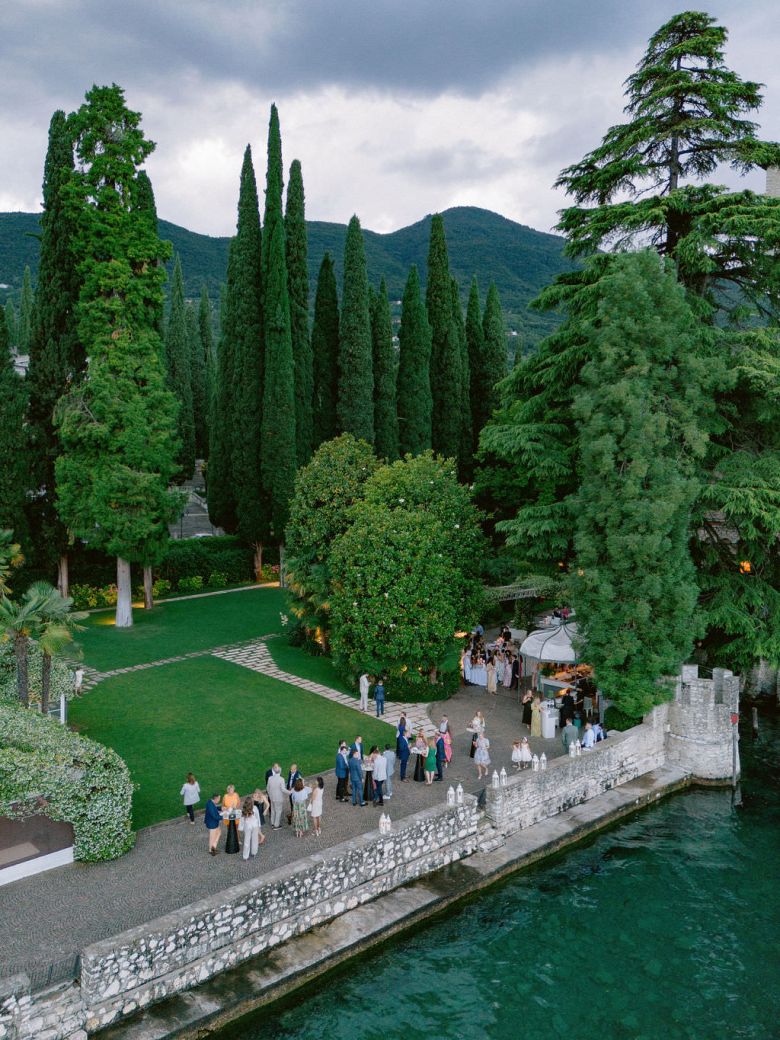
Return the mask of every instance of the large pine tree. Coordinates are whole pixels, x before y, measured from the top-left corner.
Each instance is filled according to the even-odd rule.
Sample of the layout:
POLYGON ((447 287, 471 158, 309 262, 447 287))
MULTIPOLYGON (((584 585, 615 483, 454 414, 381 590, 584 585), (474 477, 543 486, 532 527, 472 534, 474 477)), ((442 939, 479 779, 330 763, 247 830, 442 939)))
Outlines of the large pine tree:
POLYGON ((337 410, 339 431, 352 433, 355 437, 374 444, 374 419, 372 347, 368 284, 363 236, 358 216, 352 216, 348 227, 345 244, 342 301, 340 321, 339 374, 337 410))
POLYGON ((384 276, 372 307, 372 332, 373 354, 375 451, 378 458, 394 461, 398 458, 399 443, 396 398, 396 376, 395 353, 393 343, 392 319, 384 276))
POLYGON ((88 359, 86 380, 68 393, 57 409, 63 453, 56 465, 60 514, 76 535, 117 558, 117 627, 132 625, 130 562, 151 560, 168 539, 168 527, 181 509, 180 497, 169 491, 178 448, 175 430, 176 401, 166 388, 158 332, 150 323, 150 304, 161 297, 165 273, 159 262, 166 258, 166 248, 135 208, 138 169, 154 148, 140 129, 140 114, 127 110, 121 87, 92 87, 80 109, 70 117, 78 166, 65 190, 68 214, 76 226, 74 249, 83 278, 77 309, 78 332, 88 359))
POLYGON ((187 480, 193 475, 195 463, 195 435, 190 347, 186 318, 183 277, 180 257, 176 254, 172 279, 170 308, 165 330, 164 352, 168 387, 178 401, 177 432, 180 447, 177 460, 180 480, 187 480))
POLYGON ((295 395, 295 379, 287 272, 284 217, 282 208, 283 176, 281 137, 277 110, 274 104, 271 109, 268 138, 268 156, 263 247, 263 306, 265 341, 265 360, 261 444, 261 462, 262 486, 268 501, 270 523, 267 531, 274 543, 282 545, 294 487, 297 457, 295 395))
POLYGON ((308 255, 304 189, 300 161, 296 159, 291 163, 287 193, 285 219, 285 235, 291 330, 295 371, 297 465, 301 466, 307 464, 313 449, 313 365, 311 341, 309 331, 309 314, 308 255))
POLYGON ((30 504, 30 531, 34 557, 48 569, 58 566, 60 592, 66 596, 68 591, 67 549, 68 535, 56 512, 55 461, 61 449, 54 421, 54 408, 69 384, 81 378, 85 359, 76 329, 76 312, 80 283, 73 251, 74 229, 66 213, 62 191, 73 173, 73 150, 65 113, 57 110, 50 121, 48 148, 44 167, 40 249, 35 313, 26 381, 29 398, 28 414, 31 454, 31 484, 37 491, 30 504))
POLYGON ((397 400, 399 435, 399 450, 402 457, 407 454, 418 455, 432 448, 431 420, 432 410, 431 381, 430 377, 431 331, 421 294, 419 277, 416 265, 412 265, 407 280, 403 296, 401 322, 399 333, 399 363, 397 379, 397 400))
POLYGON ((461 347, 458 330, 453 324, 452 289, 443 219, 440 214, 434 214, 431 225, 426 293, 426 307, 432 335, 430 374, 432 401, 432 443, 434 451, 446 457, 458 458, 461 446, 461 414, 462 400, 461 347))
POLYGON ((27 524, 25 511, 30 483, 30 455, 26 448, 27 432, 25 422, 25 415, 27 394, 24 381, 16 372, 10 350, 4 312, 0 308, 0 529, 13 531, 15 540, 23 545, 27 535, 27 524))
POLYGON ((339 309, 335 271, 330 255, 326 251, 318 273, 311 341, 312 345, 314 384, 314 441, 316 446, 336 436, 338 431, 337 406, 338 390, 339 336, 339 309))

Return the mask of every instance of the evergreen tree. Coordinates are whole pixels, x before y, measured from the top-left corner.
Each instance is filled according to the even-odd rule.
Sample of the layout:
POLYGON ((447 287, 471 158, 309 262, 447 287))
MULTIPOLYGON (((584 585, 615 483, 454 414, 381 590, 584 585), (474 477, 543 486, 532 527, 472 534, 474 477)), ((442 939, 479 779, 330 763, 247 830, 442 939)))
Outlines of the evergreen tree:
POLYGON ((211 413, 215 363, 213 347, 211 308, 205 284, 202 290, 198 308, 194 314, 195 320, 195 329, 192 339, 193 398, 196 428, 196 451, 199 458, 208 459, 209 433, 211 426, 211 413))
POLYGON ((334 264, 326 251, 321 264, 318 276, 311 341, 312 345, 314 384, 314 437, 316 446, 335 437, 338 431, 337 413, 339 348, 339 309, 334 264))
POLYGON ((9 345, 4 312, 0 308, 0 529, 13 531, 15 539, 24 544, 27 534, 27 525, 25 513, 30 473, 30 458, 26 446, 25 412, 26 408, 26 391, 24 381, 16 372, 9 345))
MULTIPOLYGON (((151 181, 145 170, 138 171, 135 205, 136 212, 149 220, 150 233, 158 234, 158 218, 155 198, 151 181)), ((164 342, 165 336, 165 324, 164 301, 154 300, 149 302, 150 310, 150 320, 164 342)))
POLYGON ((672 693, 657 682, 663 676, 675 676, 692 650, 699 628, 695 614, 698 591, 689 545, 695 500, 699 492, 699 462, 706 450, 714 372, 707 357, 702 332, 673 273, 665 272, 653 252, 619 256, 599 285, 596 315, 580 329, 592 359, 584 366, 574 410, 578 426, 580 485, 571 502, 575 526, 576 570, 571 580, 584 646, 584 659, 593 665, 600 689, 627 714, 636 718, 672 693))
POLYGON ((195 455, 196 459, 205 459, 204 448, 207 443, 207 432, 206 365, 199 325, 199 308, 192 302, 188 300, 185 311, 190 364, 192 393, 195 455))
POLYGON ((472 395, 474 431, 474 440, 478 445, 480 432, 490 418, 492 413, 499 405, 499 395, 495 386, 507 376, 507 351, 506 336, 499 295, 495 283, 491 282, 488 292, 482 326, 482 352, 476 354, 472 369, 472 386, 475 380, 481 392, 472 395))
POLYGON ((17 350, 18 344, 18 318, 16 309, 13 301, 10 297, 6 302, 4 310, 7 334, 10 347, 13 350, 17 350))
POLYGON ((17 348, 20 355, 29 355, 34 316, 34 296, 29 265, 26 265, 24 269, 19 311, 17 348))
POLYGON ((371 315, 372 321, 375 450, 378 457, 392 462, 398 458, 399 444, 396 399, 396 377, 391 314, 385 279, 382 278, 378 294, 373 303, 371 315))
POLYGON ((443 219, 439 213, 432 217, 428 261, 428 271, 426 291, 426 304, 432 339, 430 373, 432 400, 432 443, 434 451, 446 457, 458 458, 461 445, 462 374, 461 369, 461 346, 457 328, 453 324, 452 291, 443 219))
MULTIPOLYGON (((164 352, 168 387, 178 401, 177 428, 179 451, 177 459, 180 479, 187 480, 193 475, 195 464, 195 435, 190 347, 186 317, 183 278, 180 257, 176 254, 171 289, 171 303, 165 333, 164 352)), ((155 328, 155 317, 150 313, 151 327, 155 328)))
POLYGON ((237 240, 235 236, 230 243, 228 254, 227 281, 220 299, 220 332, 216 363, 216 371, 212 402, 212 422, 209 432, 209 462, 207 472, 207 496, 209 517, 212 523, 229 532, 234 532, 237 526, 236 507, 236 490, 233 475, 233 458, 232 447, 234 434, 235 368, 233 324, 232 308, 229 303, 237 278, 237 240))
POLYGON ((261 430, 263 410, 264 344, 262 297, 263 286, 262 269, 263 238, 261 232, 257 186, 250 146, 246 147, 242 167, 233 283, 228 282, 227 306, 231 313, 227 323, 233 342, 234 367, 231 405, 232 439, 232 470, 235 487, 237 527, 238 534, 246 543, 255 546, 256 558, 255 571, 259 575, 261 564, 261 545, 266 535, 267 513, 261 480, 261 430))
POLYGON ((307 463, 313 451, 313 366, 312 349, 309 331, 309 301, 307 232, 305 218, 305 200, 300 160, 294 160, 291 165, 287 194, 285 221, 286 255, 295 379, 296 405, 295 409, 297 456, 297 465, 301 466, 307 463))
POLYGON ((369 292, 362 230, 357 216, 352 216, 348 227, 345 244, 342 301, 340 322, 339 371, 337 411, 338 424, 340 432, 348 432, 374 445, 374 416, 371 324, 369 308, 369 292))
POLYGON ((397 381, 398 420, 399 432, 399 450, 402 457, 407 454, 418 455, 430 449, 432 445, 431 421, 432 411, 431 381, 430 377, 431 331, 426 312, 421 296, 419 277, 416 266, 412 265, 407 280, 403 297, 401 323, 399 333, 399 363, 397 381))
POLYGON ((469 360, 470 382, 472 390, 471 397, 471 409, 473 440, 473 452, 478 451, 480 430, 485 423, 485 417, 490 414, 490 408, 485 403, 485 399, 490 400, 489 387, 493 383, 486 383, 486 373, 484 369, 484 336, 477 279, 475 274, 471 282, 465 323, 469 360))
POLYGON ((37 492, 30 502, 30 531, 36 561, 48 567, 58 563, 60 592, 68 595, 67 558, 68 534, 56 511, 55 461, 61 449, 54 423, 55 405, 71 383, 79 380, 85 363, 84 352, 77 334, 75 316, 80 283, 73 251, 74 229, 66 214, 63 190, 73 172, 72 145, 64 111, 56 111, 51 118, 43 182, 43 206, 35 315, 26 380, 29 397, 29 423, 32 472, 31 484, 37 492))
POLYGON ((451 278, 452 304, 452 319, 458 344, 460 376, 460 433, 458 451, 458 471, 459 479, 467 483, 471 480, 473 468, 473 432, 471 412, 471 381, 467 339, 463 313, 461 305, 459 288, 456 279, 451 278))
POLYGON ((277 109, 275 105, 271 109, 268 139, 268 156, 263 247, 264 267, 263 271, 265 338, 265 362, 261 441, 261 464, 262 486, 269 502, 270 536, 276 544, 282 545, 294 488, 297 458, 295 394, 295 379, 286 260, 285 230, 282 207, 283 189, 281 139, 277 109))
POLYGON ((130 562, 151 560, 168 540, 168 524, 174 521, 181 508, 180 496, 169 491, 177 451, 175 398, 166 388, 158 333, 150 323, 150 306, 163 292, 165 247, 135 210, 138 169, 154 148, 140 129, 140 114, 127 110, 121 87, 92 87, 80 109, 70 117, 77 167, 64 192, 68 214, 75 226, 74 249, 83 278, 77 309, 78 333, 88 358, 86 379, 67 394, 57 410, 63 453, 56 463, 56 474, 61 515, 77 536, 88 539, 91 546, 117 556, 117 627, 132 625, 130 562))

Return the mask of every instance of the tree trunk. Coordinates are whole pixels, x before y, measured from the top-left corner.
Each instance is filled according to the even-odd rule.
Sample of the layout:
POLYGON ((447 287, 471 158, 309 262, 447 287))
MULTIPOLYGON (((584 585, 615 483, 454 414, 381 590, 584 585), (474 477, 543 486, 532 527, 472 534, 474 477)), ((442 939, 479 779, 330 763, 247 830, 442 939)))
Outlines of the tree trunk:
POLYGON ((42 653, 41 680, 41 713, 45 715, 48 714, 49 707, 52 660, 51 655, 47 653, 42 653))
POLYGON ((285 554, 284 545, 279 545, 279 576, 280 588, 286 588, 285 569, 285 554))
POLYGON ((58 562, 58 572, 57 587, 60 594, 65 598, 69 596, 69 559, 67 553, 62 553, 58 562))
POLYGON ((28 657, 28 636, 19 634, 15 637, 14 644, 16 664, 17 691, 19 699, 22 705, 26 707, 29 705, 28 657))
POLYGON ((115 622, 116 627, 131 627, 133 623, 131 579, 131 566, 129 561, 117 557, 117 600, 115 622))
POLYGON ((144 565, 143 570, 144 609, 149 610, 153 609, 154 605, 153 592, 153 574, 151 565, 144 565))
POLYGON ((260 542, 254 544, 254 569, 256 582, 261 582, 262 578, 261 571, 262 573, 263 559, 263 546, 260 542))

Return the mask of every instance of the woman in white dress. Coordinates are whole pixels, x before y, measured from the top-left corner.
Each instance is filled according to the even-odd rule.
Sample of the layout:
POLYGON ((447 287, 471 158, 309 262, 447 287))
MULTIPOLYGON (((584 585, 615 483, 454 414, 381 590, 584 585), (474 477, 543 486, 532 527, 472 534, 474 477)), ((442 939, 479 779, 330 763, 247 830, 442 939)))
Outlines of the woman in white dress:
POLYGON ((243 803, 241 816, 237 829, 243 834, 243 859, 248 860, 250 856, 255 857, 258 852, 260 837, 260 819, 259 812, 254 803, 251 795, 245 798, 243 803))
POLYGON ((308 812, 311 816, 315 836, 321 836, 321 823, 324 783, 324 779, 320 776, 318 776, 309 799, 308 812))
POLYGON ((474 761, 477 768, 478 779, 488 776, 488 768, 490 764, 489 749, 490 743, 483 730, 477 737, 474 761))
POLYGON ((487 693, 495 695, 497 692, 497 673, 496 666, 492 657, 488 661, 486 668, 487 678, 487 693))

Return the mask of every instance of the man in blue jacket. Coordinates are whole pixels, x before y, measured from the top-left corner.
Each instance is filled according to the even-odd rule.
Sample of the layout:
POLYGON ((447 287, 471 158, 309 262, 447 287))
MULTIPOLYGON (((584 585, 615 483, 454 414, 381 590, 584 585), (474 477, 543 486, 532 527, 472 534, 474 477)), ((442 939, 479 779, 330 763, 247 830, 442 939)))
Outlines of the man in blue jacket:
POLYGON ((367 804, 363 797, 363 771, 360 751, 356 749, 353 751, 349 760, 349 771, 350 781, 352 788, 352 802, 353 806, 358 804, 364 806, 367 804))
POLYGON ((442 733, 438 731, 436 739, 436 777, 434 778, 438 781, 443 781, 443 768, 446 758, 445 746, 442 733))
POLYGON ((343 740, 340 745, 336 756, 335 771, 337 780, 336 793, 336 799, 342 802, 347 801, 347 779, 349 775, 348 748, 346 744, 343 740))
POLYGON ((400 782, 408 782, 406 775, 406 770, 410 755, 409 743, 404 733, 399 733, 397 744, 397 749, 400 766, 400 772, 399 776, 400 782))
POLYGON ((205 825, 208 830, 209 844, 209 854, 215 856, 218 851, 217 846, 219 839, 222 820, 219 804, 221 797, 218 793, 214 793, 206 804, 204 820, 205 825))

